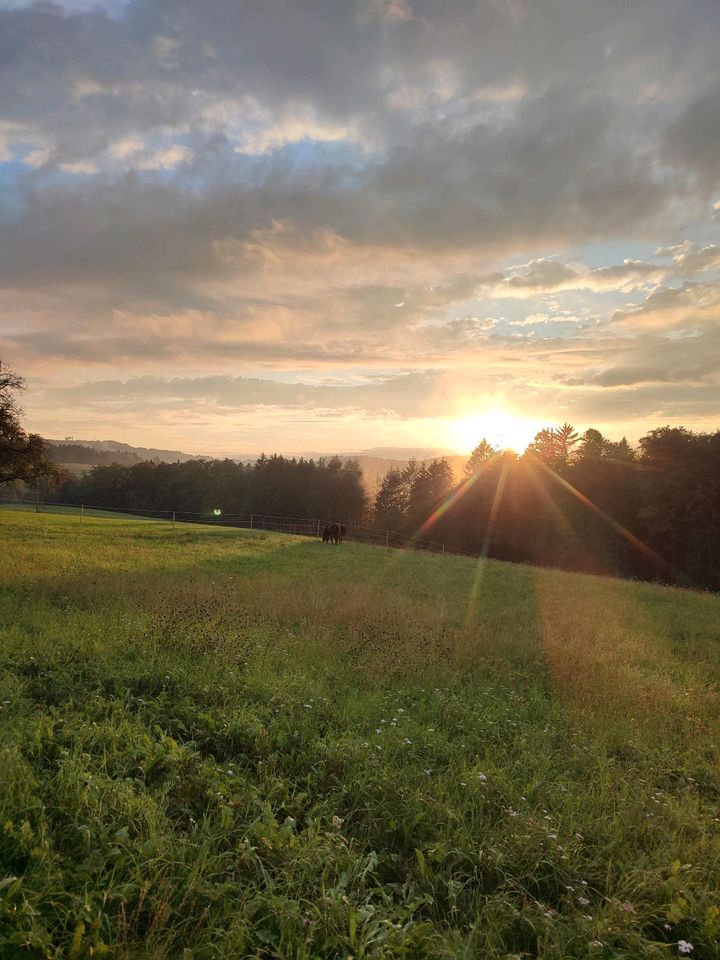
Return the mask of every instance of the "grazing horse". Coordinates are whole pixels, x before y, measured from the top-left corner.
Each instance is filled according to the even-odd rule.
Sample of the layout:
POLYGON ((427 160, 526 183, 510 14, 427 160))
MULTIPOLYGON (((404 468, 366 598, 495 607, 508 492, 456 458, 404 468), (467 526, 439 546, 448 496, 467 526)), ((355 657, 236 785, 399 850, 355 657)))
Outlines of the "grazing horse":
POLYGON ((343 524, 332 522, 326 524, 323 532, 322 539, 324 543, 331 542, 335 544, 342 543, 347 533, 347 527, 343 524))

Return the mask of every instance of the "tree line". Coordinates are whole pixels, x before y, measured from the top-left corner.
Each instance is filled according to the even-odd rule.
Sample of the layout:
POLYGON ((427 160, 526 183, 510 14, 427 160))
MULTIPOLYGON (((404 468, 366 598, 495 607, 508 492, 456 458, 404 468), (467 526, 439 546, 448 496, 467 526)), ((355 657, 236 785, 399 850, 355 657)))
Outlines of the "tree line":
POLYGON ((362 486, 362 472, 356 460, 343 461, 336 457, 316 460, 263 454, 252 464, 238 463, 229 459, 172 463, 145 461, 129 466, 117 464, 95 466, 82 477, 65 477, 57 493, 61 501, 72 504, 89 504, 129 511, 174 511, 179 515, 211 514, 219 510, 222 515, 263 515, 280 517, 338 519, 357 524, 365 517, 368 508, 367 497, 362 486))
POLYGON ((665 426, 649 431, 633 449, 625 438, 613 442, 593 428, 580 435, 568 423, 540 431, 523 455, 497 450, 484 438, 471 453, 461 482, 453 484, 447 460, 424 465, 412 462, 404 469, 390 471, 379 486, 373 506, 375 524, 398 533, 425 536, 459 549, 499 559, 576 570, 720 589, 720 431, 698 434, 683 427, 665 426))

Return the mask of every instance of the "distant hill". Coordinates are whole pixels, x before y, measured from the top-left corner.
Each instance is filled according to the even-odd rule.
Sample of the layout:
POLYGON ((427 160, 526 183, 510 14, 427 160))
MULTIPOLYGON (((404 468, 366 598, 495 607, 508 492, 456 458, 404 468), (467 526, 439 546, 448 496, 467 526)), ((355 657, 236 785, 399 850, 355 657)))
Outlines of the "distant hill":
MULTIPOLYGON (((171 463, 211 459, 207 456, 155 448, 137 447, 123 442, 111 440, 62 440, 52 439, 48 441, 51 458, 74 473, 82 473, 94 466, 115 463, 127 466, 146 460, 152 460, 171 463)), ((457 480, 461 477, 467 457, 428 448, 377 447, 354 453, 345 453, 337 455, 344 462, 352 458, 358 461, 363 472, 363 485, 368 496, 372 498, 384 476, 392 469, 403 469, 413 458, 423 463, 444 456, 449 460, 457 480)), ((286 456, 302 456, 315 459, 329 459, 335 454, 329 453, 310 452, 302 454, 294 453, 286 456)), ((257 459, 257 455, 241 454, 229 458, 237 461, 251 464, 257 459)))
POLYGON ((156 460, 164 462, 185 462, 191 460, 208 458, 177 451, 164 450, 156 448, 136 447, 126 443, 110 440, 66 440, 48 439, 50 456, 59 464, 71 464, 75 466, 91 466, 117 463, 128 466, 146 460, 156 460))

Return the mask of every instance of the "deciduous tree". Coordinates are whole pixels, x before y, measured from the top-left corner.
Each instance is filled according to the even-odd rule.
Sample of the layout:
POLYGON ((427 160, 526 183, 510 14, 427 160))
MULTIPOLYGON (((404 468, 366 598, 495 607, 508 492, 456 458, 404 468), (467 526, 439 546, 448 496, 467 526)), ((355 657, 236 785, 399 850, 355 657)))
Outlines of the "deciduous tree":
POLYGON ((22 427, 20 418, 21 414, 17 401, 17 396, 24 387, 24 380, 0 359, 0 485, 18 481, 22 481, 33 487, 44 478, 52 477, 57 474, 57 466, 48 458, 45 441, 38 434, 28 433, 22 427))

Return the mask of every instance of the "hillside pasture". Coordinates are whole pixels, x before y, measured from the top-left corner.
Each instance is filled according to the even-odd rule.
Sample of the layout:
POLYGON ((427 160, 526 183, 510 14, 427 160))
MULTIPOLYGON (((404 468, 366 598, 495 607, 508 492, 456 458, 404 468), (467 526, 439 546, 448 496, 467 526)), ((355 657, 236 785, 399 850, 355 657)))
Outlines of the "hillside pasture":
POLYGON ((258 958, 617 958, 720 957, 720 596, 493 562, 321 542, 257 531, 86 518, 0 511, 0 625, 0 956, 4 959, 110 957, 131 960, 258 958))

